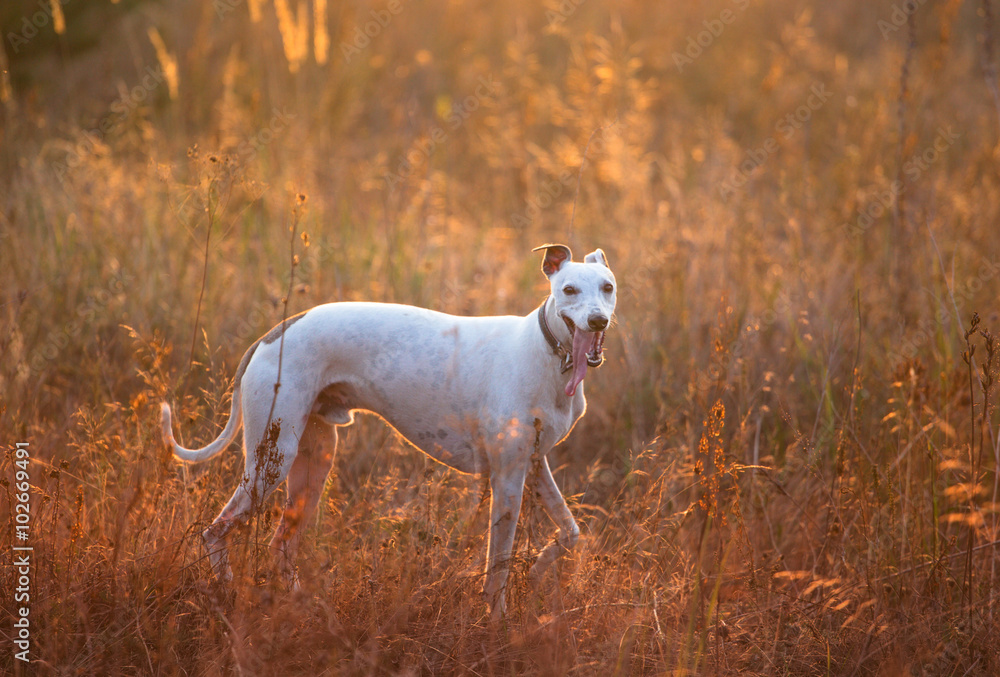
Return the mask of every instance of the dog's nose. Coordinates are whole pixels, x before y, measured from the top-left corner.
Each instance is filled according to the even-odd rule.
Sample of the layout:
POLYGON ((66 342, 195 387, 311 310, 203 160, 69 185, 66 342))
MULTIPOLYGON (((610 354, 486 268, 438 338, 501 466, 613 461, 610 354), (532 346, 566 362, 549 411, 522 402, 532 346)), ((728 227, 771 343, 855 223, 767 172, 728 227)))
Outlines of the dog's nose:
POLYGON ((608 325, 608 318, 602 315, 593 315, 588 320, 588 326, 591 331, 604 331, 608 325))

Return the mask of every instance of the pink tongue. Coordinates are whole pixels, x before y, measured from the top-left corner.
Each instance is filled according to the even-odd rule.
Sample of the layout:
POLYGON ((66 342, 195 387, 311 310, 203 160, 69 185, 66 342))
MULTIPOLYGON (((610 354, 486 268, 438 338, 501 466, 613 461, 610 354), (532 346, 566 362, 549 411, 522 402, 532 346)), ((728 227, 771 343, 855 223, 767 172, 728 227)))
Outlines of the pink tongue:
POLYGON ((565 388, 565 395, 570 396, 575 395, 576 390, 580 383, 584 380, 588 364, 587 361, 587 354, 593 347, 596 337, 596 333, 592 332, 587 332, 577 329, 574 334, 573 340, 572 351, 573 369, 571 378, 565 388))

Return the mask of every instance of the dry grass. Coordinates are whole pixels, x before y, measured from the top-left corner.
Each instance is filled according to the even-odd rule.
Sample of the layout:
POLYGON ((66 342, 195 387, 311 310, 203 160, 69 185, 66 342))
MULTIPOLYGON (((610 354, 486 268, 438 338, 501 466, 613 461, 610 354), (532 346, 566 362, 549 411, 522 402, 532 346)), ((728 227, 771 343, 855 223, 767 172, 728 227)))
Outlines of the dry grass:
MULTIPOLYGON (((33 494, 32 670, 40 674, 574 674, 989 675, 1000 673, 998 440, 994 430, 992 332, 998 331, 1000 184, 994 11, 990 3, 926 2, 907 20, 891 2, 513 3, 139 2, 65 4, 61 35, 47 25, 15 52, 10 38, 39 7, 24 0, 0 8, 11 78, 0 87, 0 441, 31 443, 33 494), (275 517, 268 507, 242 535, 242 568, 232 598, 209 589, 197 535, 231 493, 243 461, 235 449, 204 467, 182 470, 158 445, 158 402, 169 399, 183 441, 203 444, 224 425, 232 370, 249 342, 288 313, 336 299, 401 301, 457 313, 528 313, 546 292, 530 248, 547 240, 605 249, 621 283, 618 326, 608 337, 606 366, 588 378, 589 413, 554 457, 557 478, 583 528, 581 543, 539 592, 525 588, 527 565, 554 528, 527 499, 522 517, 507 625, 491 629, 478 593, 486 527, 482 483, 427 461, 370 418, 349 429, 300 560, 305 593, 293 596, 273 585, 265 546, 275 517), (593 130, 607 126, 592 139, 570 233, 577 167, 593 130), (299 233, 292 281, 288 232, 294 218, 299 233), (702 53, 678 68, 676 55, 700 40, 702 53), (374 35, 356 53, 344 48, 367 27, 374 35)), ((0 460, 5 554, 14 533, 13 457, 0 460)), ((12 612, 13 568, 0 571, 4 615, 12 612)), ((0 668, 28 674, 4 639, 0 668)))

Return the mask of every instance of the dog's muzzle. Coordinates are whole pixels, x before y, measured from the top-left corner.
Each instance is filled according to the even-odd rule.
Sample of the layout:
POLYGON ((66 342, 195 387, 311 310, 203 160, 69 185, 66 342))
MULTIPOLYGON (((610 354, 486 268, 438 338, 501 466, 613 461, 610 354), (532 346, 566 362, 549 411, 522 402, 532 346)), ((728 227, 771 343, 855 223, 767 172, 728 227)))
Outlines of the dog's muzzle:
POLYGON ((609 323, 608 318, 602 315, 593 316, 588 321, 588 328, 593 331, 585 331, 578 328, 570 318, 560 315, 566 324, 572 338, 572 346, 567 349, 552 333, 545 316, 545 301, 538 311, 539 324, 542 332, 553 353, 560 358, 560 373, 574 372, 565 390, 568 396, 572 396, 584 378, 587 367, 597 368, 604 363, 603 348, 606 329, 609 323))

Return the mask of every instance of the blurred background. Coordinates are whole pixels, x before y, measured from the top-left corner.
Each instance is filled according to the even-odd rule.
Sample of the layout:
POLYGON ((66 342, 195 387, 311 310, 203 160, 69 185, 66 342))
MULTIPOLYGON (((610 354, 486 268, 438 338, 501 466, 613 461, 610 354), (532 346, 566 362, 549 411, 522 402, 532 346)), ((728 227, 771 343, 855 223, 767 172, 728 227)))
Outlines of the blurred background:
MULTIPOLYGON (((266 673, 279 654, 261 650, 287 626, 282 665, 353 672, 618 672, 838 674, 993 674, 1000 666, 995 634, 999 446, 992 426, 1000 255, 997 145, 1000 128, 996 10, 992 0, 608 2, 233 0, 7 0, 0 8, 0 352, 0 440, 31 440, 45 532, 37 575, 49 601, 92 592, 99 600, 39 613, 39 657, 84 671, 137 663, 169 672, 207 666, 266 673), (211 440, 225 421, 231 375, 245 347, 285 315, 337 300, 395 301, 461 314, 528 314, 548 291, 532 246, 564 241, 578 257, 603 247, 620 282, 617 325, 608 335, 607 364, 587 378, 589 413, 555 455, 556 477, 584 526, 584 539, 544 598, 514 592, 517 633, 483 650, 485 627, 472 573, 457 593, 434 585, 480 565, 462 538, 483 545, 478 483, 428 462, 371 419, 348 432, 306 555, 316 587, 306 620, 280 605, 260 618, 217 610, 196 587, 207 571, 193 536, 225 500, 240 471, 236 452, 190 485, 158 446, 158 402, 173 401, 188 445, 211 440), (171 647, 197 639, 190 657, 178 657, 171 647), (190 606, 190 619, 172 630, 168 619, 190 606), (427 574, 406 569, 424 556, 427 574)), ((552 529, 547 520, 527 517, 528 542, 518 542, 526 563, 552 529)))

